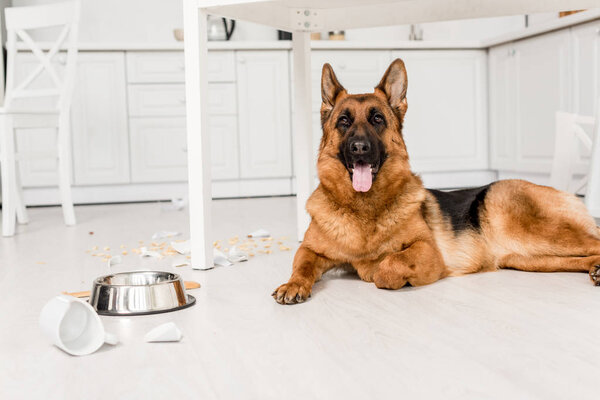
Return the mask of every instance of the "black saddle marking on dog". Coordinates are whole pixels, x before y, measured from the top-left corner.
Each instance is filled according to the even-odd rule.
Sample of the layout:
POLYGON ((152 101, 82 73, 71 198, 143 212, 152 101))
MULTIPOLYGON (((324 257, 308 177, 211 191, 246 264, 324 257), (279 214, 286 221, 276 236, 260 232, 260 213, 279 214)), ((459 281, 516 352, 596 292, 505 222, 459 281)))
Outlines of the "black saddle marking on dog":
POLYGON ((447 192, 433 189, 428 189, 430 193, 434 195, 439 205, 443 215, 450 219, 453 229, 456 232, 468 229, 480 230, 480 214, 484 207, 484 201, 491 184, 484 186, 475 188, 450 191, 447 192))

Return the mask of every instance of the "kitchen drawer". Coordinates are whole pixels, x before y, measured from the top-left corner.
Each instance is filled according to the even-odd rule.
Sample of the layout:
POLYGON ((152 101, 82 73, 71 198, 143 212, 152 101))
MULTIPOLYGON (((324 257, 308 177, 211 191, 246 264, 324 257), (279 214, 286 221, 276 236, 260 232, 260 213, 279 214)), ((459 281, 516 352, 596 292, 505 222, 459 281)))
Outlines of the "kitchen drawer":
MULTIPOLYGON (((170 51, 168 52, 127 52, 127 70, 129 83, 185 83, 185 74, 184 53, 181 51, 170 51)), ((208 58, 208 82, 230 82, 235 81, 234 55, 233 51, 210 51, 208 58)))
MULTIPOLYGON (((133 117, 156 116, 186 116, 185 101, 185 88, 184 84, 133 84, 128 86, 129 98, 129 115, 133 117)), ((237 113, 236 91, 234 83, 210 83, 208 91, 208 104, 209 114, 214 115, 233 115, 237 113)))
MULTIPOLYGON (((160 117, 158 118, 130 118, 131 161, 131 177, 133 183, 162 182, 180 182, 187 181, 187 148, 185 122, 185 117, 160 117)), ((237 119, 235 116, 220 116, 210 115, 208 123, 211 139, 211 150, 212 180, 239 179, 237 119)))

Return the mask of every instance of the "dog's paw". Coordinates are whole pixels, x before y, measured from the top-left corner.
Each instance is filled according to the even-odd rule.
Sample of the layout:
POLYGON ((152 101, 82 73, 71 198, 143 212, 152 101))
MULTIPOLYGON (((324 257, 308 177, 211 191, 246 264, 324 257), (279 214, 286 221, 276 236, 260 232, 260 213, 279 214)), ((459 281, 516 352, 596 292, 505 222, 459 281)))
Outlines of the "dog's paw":
POLYGON ((280 304, 293 304, 300 303, 304 302, 307 298, 311 297, 311 288, 301 284, 293 282, 289 282, 280 286, 272 293, 272 297, 280 304))
POLYGON ((595 286, 600 286, 600 265, 593 266, 589 273, 591 279, 595 286))

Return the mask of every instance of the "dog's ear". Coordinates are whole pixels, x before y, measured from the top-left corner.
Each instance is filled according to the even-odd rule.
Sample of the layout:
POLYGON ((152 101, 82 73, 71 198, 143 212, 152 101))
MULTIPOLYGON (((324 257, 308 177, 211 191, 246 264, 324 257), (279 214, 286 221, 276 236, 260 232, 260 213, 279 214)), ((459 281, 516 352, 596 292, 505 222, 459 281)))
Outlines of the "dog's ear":
POLYGON ((344 87, 339 82, 330 64, 327 63, 323 65, 321 83, 322 109, 321 107, 322 118, 330 113, 334 106, 337 98, 339 94, 346 91, 344 87))
POLYGON ((384 93, 387 97, 389 103, 396 113, 401 116, 406 112, 407 105, 406 101, 407 83, 407 74, 405 66, 402 60, 398 58, 391 63, 380 82, 376 88, 384 93))

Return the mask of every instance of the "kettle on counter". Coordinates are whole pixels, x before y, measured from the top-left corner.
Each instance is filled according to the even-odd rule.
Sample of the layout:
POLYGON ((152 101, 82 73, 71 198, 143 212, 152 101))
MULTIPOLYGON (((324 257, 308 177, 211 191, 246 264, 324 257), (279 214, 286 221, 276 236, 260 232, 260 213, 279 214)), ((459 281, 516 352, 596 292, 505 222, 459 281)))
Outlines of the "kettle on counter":
POLYGON ((221 41, 230 40, 234 30, 235 26, 235 20, 230 20, 220 17, 209 15, 207 22, 207 34, 208 40, 213 41, 221 41), (230 23, 228 25, 228 20, 230 23))

